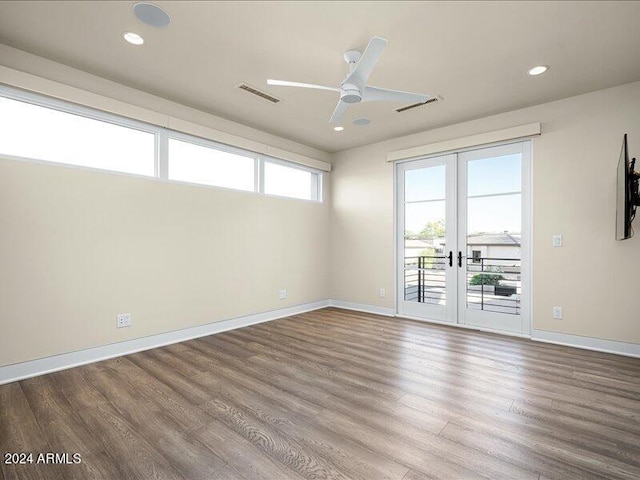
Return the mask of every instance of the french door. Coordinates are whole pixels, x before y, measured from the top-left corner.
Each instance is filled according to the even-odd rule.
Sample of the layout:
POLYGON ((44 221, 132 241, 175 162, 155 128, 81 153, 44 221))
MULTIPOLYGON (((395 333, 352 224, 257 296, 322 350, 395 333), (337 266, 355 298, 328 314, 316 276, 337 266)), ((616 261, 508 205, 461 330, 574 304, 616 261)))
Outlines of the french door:
POLYGON ((529 194, 530 142, 526 141, 465 152, 409 161, 397 164, 397 216, 398 313, 402 316, 526 335, 530 332, 529 257, 529 194))

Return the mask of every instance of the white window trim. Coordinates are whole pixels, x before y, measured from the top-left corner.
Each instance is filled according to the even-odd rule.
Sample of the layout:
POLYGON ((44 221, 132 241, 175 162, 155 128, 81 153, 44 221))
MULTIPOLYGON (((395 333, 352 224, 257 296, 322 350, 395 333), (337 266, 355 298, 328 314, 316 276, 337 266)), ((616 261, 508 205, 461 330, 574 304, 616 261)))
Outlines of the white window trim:
POLYGON ((535 122, 529 124, 521 125, 503 129, 442 141, 387 153, 387 162, 395 162, 444 155, 448 153, 458 153, 468 150, 487 147, 494 145, 500 145, 519 142, 542 134, 540 122, 535 122))
POLYGON ((231 146, 188 134, 167 129, 161 129, 166 132, 168 139, 173 139, 199 146, 232 154, 249 158, 256 158, 260 156, 258 153, 236 147, 231 146))
POLYGON ((150 124, 100 110, 38 94, 8 86, 0 85, 0 96, 21 102, 51 109, 100 121, 149 133, 157 133, 161 127, 150 124))

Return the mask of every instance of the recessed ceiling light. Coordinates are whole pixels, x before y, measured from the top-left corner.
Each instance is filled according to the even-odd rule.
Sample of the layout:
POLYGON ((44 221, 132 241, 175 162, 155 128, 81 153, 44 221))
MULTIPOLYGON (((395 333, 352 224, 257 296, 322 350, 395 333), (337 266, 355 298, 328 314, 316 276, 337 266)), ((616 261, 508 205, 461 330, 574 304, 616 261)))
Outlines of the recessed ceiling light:
POLYGON ((336 126, 335 128, 334 126, 334 131, 338 132, 342 132, 344 129, 344 127, 340 126, 336 126))
POLYGON ((548 71, 549 67, 545 65, 539 65, 541 66, 536 66, 530 69, 528 72, 529 75, 534 76, 540 75, 548 71))
POLYGON ((365 126, 369 124, 370 122, 370 120, 366 118, 356 118, 358 119, 354 119, 352 123, 355 125, 360 126, 365 126))
POLYGON ((131 44, 136 45, 140 45, 144 44, 144 39, 139 35, 135 33, 131 32, 127 32, 123 33, 123 38, 128 42, 131 44))
POLYGON ((168 25, 171 20, 169 15, 161 8, 151 3, 141 2, 135 4, 133 7, 134 13, 139 20, 148 25, 156 27, 164 27, 168 25))

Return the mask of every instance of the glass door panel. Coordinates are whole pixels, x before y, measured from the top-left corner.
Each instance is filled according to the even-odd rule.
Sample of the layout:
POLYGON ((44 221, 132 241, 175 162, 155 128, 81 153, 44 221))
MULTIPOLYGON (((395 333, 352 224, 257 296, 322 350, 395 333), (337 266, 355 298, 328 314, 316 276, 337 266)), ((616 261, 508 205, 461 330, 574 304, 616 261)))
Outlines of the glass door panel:
POLYGON ((468 197, 467 222, 467 253, 466 257, 467 309, 519 315, 520 311, 521 279, 521 193, 486 197, 468 197))
POLYGON ((446 156, 399 165, 398 205, 399 229, 398 241, 399 249, 398 264, 401 266, 398 277, 400 308, 403 314, 411 316, 425 316, 433 320, 448 321, 454 318, 456 305, 455 296, 450 290, 455 287, 455 279, 452 273, 454 248, 450 246, 455 240, 454 228, 448 229, 448 225, 455 225, 455 220, 448 218, 454 214, 451 204, 450 172, 453 156, 446 156), (447 300, 453 298, 453 303, 447 300))
POLYGON ((523 156, 522 143, 467 152, 459 154, 459 187, 458 192, 460 208, 458 220, 461 267, 459 274, 459 317, 461 323, 516 333, 524 333, 524 324, 522 302, 522 278, 523 225, 522 180, 523 156))

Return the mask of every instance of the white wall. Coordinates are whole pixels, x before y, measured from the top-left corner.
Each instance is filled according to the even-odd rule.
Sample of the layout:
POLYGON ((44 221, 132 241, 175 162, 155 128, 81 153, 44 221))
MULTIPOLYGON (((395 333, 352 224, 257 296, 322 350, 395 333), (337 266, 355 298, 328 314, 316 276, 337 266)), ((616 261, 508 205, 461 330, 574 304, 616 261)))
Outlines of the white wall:
POLYGON ((2 233, 0 240, 0 315, 2 332, 0 336, 0 366, 62 353, 320 300, 327 299, 328 253, 326 235, 329 225, 328 204, 259 195, 51 165, 0 159, 0 214, 2 233), (115 329, 116 314, 131 312, 134 326, 123 329, 115 329), (287 288, 289 298, 279 301, 278 289, 287 288))
POLYGON ((623 242, 614 240, 616 169, 623 133, 629 133, 631 153, 640 158, 640 82, 613 88, 345 151, 334 155, 332 179, 331 299, 385 307, 394 307, 393 297, 380 298, 377 293, 381 287, 392 293, 394 287, 393 206, 393 165, 385 161, 389 152, 533 122, 542 122, 543 135, 533 140, 533 290, 534 328, 543 330, 640 344, 640 236, 623 242), (552 234, 564 234, 564 247, 554 249, 551 245, 552 234), (563 306, 563 321, 552 320, 552 306, 563 306))

